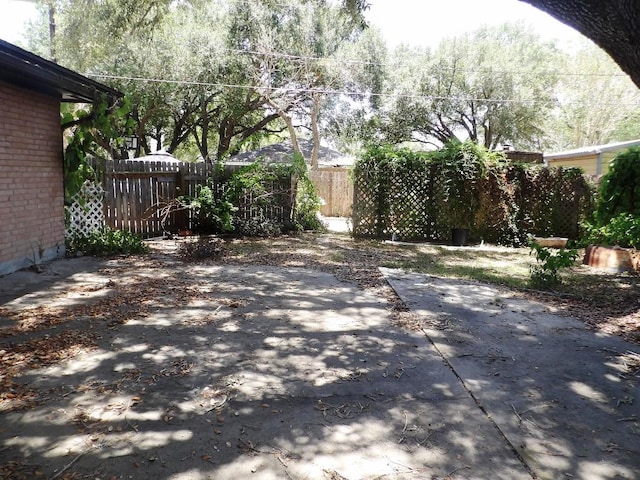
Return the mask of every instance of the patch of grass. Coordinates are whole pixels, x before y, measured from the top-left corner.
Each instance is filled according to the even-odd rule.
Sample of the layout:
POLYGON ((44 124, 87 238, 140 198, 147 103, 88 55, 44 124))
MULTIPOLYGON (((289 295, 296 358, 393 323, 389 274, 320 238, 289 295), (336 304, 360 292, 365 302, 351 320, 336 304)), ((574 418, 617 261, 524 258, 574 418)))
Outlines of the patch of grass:
POLYGON ((384 266, 439 276, 463 278, 495 283, 515 288, 525 288, 529 278, 529 269, 534 260, 529 256, 527 249, 502 249, 498 250, 482 249, 452 249, 435 246, 419 246, 410 248, 415 249, 415 255, 398 258, 392 261, 386 262, 384 266))

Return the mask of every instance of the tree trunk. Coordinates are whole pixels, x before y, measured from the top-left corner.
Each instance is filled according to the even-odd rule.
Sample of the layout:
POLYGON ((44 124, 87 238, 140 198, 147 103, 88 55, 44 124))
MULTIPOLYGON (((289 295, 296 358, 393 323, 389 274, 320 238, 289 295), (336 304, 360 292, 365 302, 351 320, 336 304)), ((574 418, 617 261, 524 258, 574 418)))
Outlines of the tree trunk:
POLYGON ((56 39, 56 25, 55 18, 56 8, 54 2, 50 2, 48 5, 49 25, 50 49, 50 58, 52 62, 57 63, 55 43, 56 39))
POLYGON ((314 93, 312 99, 311 122, 313 142, 313 145, 310 162, 310 168, 314 170, 318 169, 319 160, 320 136, 318 125, 318 119, 320 104, 320 97, 318 93, 314 93))
POLYGON ((640 88, 640 3, 636 0, 520 0, 533 6, 547 13, 558 20, 575 29, 590 39, 610 55, 613 59, 630 77, 635 84, 640 88))
POLYGON ((297 139, 297 135, 290 115, 279 105, 274 101, 272 99, 268 99, 267 103, 277 112, 280 117, 285 123, 287 127, 290 137, 292 143, 293 151, 300 155, 304 158, 304 155, 301 150, 297 139))
POLYGON ((200 145, 200 149, 202 157, 206 164, 211 164, 211 160, 209 155, 208 144, 209 122, 209 118, 208 105, 203 95, 202 102, 202 114, 201 119, 202 123, 201 128, 202 132, 200 145))

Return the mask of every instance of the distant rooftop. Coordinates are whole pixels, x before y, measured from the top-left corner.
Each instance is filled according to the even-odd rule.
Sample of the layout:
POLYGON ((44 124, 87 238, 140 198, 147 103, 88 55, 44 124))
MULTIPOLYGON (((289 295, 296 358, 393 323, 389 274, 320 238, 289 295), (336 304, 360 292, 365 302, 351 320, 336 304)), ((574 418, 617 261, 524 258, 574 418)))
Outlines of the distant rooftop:
POLYGON ((559 159, 578 156, 603 153, 620 150, 635 146, 640 146, 640 139, 630 141, 611 143, 602 145, 590 146, 558 152, 550 153, 545 153, 544 156, 545 160, 559 159))

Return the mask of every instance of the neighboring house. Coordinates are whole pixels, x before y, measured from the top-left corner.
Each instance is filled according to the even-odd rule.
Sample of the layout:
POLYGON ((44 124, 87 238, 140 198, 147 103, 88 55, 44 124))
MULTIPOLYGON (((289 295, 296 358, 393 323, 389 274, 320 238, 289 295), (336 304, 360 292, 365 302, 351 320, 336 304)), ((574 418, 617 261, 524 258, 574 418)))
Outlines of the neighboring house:
POLYGON ((561 167, 579 167, 583 169, 584 173, 588 175, 599 176, 607 173, 611 160, 619 153, 631 147, 640 146, 640 140, 633 140, 602 145, 592 146, 569 150, 560 152, 544 154, 544 163, 550 166, 561 167))
MULTIPOLYGON (((324 217, 336 217, 351 216, 353 200, 353 186, 349 172, 355 161, 353 157, 329 148, 321 146, 319 150, 318 161, 318 169, 310 171, 309 175, 322 201, 320 212, 324 217)), ((244 153, 229 157, 225 164, 235 166, 252 163, 258 160, 262 160, 268 163, 290 163, 294 152, 291 142, 286 142, 270 145, 254 151, 244 153)), ((309 140, 300 140, 299 145, 305 159, 309 162, 314 143, 309 140)))
POLYGON ((0 166, 3 174, 0 178, 0 223, 2 231, 0 238, 0 276, 25 267, 63 255, 65 246, 64 237, 65 226, 63 172, 63 144, 60 113, 60 102, 92 103, 100 92, 114 98, 121 96, 119 92, 13 45, 0 40, 0 166))

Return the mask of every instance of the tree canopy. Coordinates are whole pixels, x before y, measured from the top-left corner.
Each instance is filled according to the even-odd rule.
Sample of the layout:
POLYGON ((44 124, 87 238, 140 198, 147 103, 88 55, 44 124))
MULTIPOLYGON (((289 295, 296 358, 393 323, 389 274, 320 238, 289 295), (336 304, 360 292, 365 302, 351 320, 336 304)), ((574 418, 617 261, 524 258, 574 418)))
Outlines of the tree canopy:
POLYGON ((204 160, 219 159, 240 149, 245 143, 281 132, 286 128, 286 119, 292 117, 301 125, 311 126, 310 114, 319 112, 320 104, 315 91, 331 88, 334 79, 323 63, 345 43, 355 40, 362 27, 361 8, 357 2, 346 1, 344 6, 334 6, 322 0, 266 2, 188 0, 180 2, 165 0, 108 0, 97 2, 51 0, 44 5, 40 29, 34 29, 31 38, 33 49, 46 56, 55 55, 58 62, 114 86, 130 96, 137 134, 145 151, 150 151, 150 139, 170 152, 178 150, 197 152, 204 160), (51 39, 45 34, 52 8, 55 20, 55 36, 51 39))
POLYGON ((496 27, 483 27, 472 33, 446 39, 433 51, 400 48, 394 51, 389 73, 392 97, 383 110, 381 121, 383 136, 394 143, 413 141, 442 145, 453 139, 464 140, 469 139, 490 148, 496 148, 499 144, 517 142, 524 147, 538 146, 543 133, 541 126, 554 103, 554 86, 557 80, 556 71, 559 65, 559 53, 553 45, 544 42, 529 29, 520 24, 506 24, 496 27))
MULTIPOLYGON (((452 139, 472 140, 492 149, 508 142, 520 149, 559 149, 638 137, 639 93, 615 65, 596 47, 586 46, 571 55, 540 39, 527 25, 515 24, 479 28, 475 31, 445 39, 434 49, 397 48, 391 52, 375 27, 363 28, 367 1, 272 0, 104 0, 96 3, 83 0, 41 0, 44 15, 31 33, 31 50, 128 93, 132 118, 142 151, 160 147, 183 158, 214 161, 263 144, 290 138, 295 146, 297 135, 311 136, 317 146, 322 135, 343 149, 356 150, 368 141, 440 146, 452 139)), ((635 11, 629 2, 621 1, 612 7, 609 2, 586 2, 591 16, 635 11)), ((556 2, 574 6, 576 2, 528 1, 541 8, 561 9, 569 19, 573 12, 556 6, 556 2)), ((632 38, 624 26, 619 38, 632 38)))
POLYGON ((635 0, 520 0, 548 13, 555 18, 575 29, 590 39, 610 55, 616 62, 630 77, 635 84, 640 88, 640 40, 640 3, 635 0))

